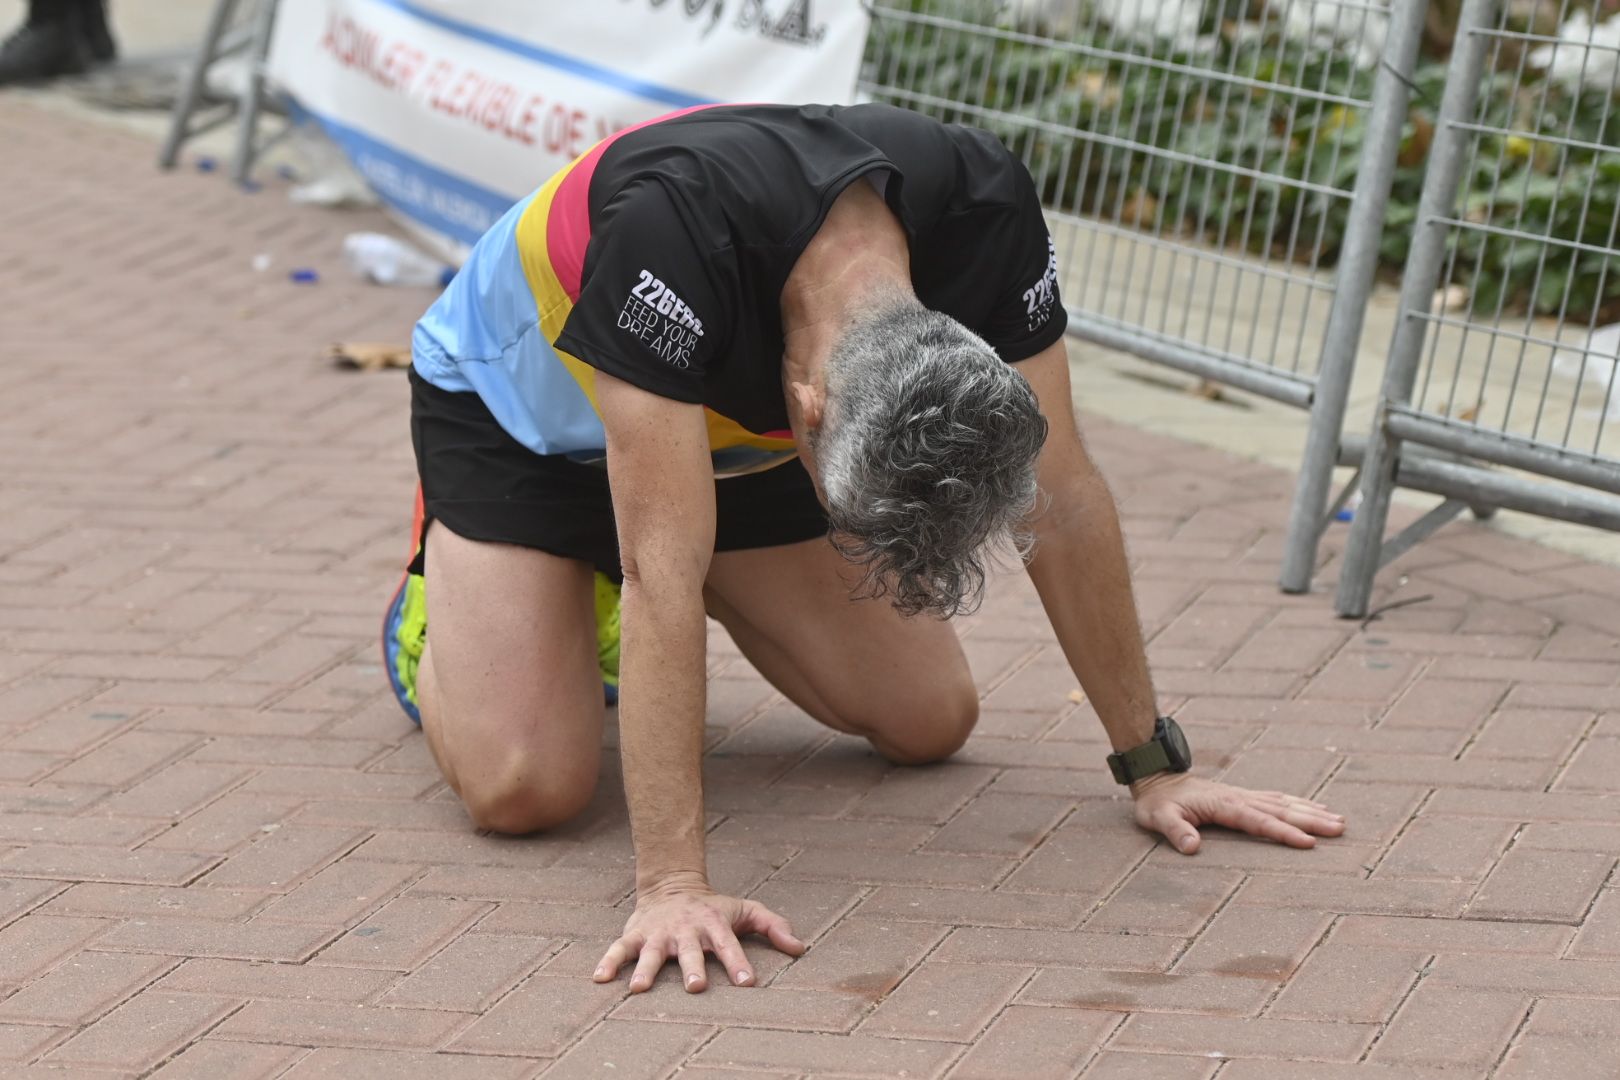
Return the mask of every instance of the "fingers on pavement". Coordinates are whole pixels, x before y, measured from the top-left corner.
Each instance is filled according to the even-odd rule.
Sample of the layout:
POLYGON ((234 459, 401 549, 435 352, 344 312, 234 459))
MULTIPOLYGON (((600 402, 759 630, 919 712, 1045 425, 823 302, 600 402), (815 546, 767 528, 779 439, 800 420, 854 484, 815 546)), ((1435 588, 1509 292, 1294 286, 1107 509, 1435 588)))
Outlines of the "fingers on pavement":
POLYGON ((633 975, 630 981, 629 988, 632 993, 640 993, 649 990, 668 957, 664 941, 649 941, 643 947, 633 975))
POLYGON ((716 927, 708 932, 708 944, 734 984, 738 986, 752 985, 754 981, 754 974, 751 966, 735 935, 729 927, 716 927))
POLYGON ((1308 848, 1316 846, 1314 837, 1272 813, 1249 805, 1241 801, 1222 801, 1217 807, 1214 819, 1220 825, 1277 841, 1293 847, 1308 848))
POLYGON ((705 953, 695 931, 686 931, 677 941, 677 956, 682 975, 682 984, 689 993, 699 993, 707 988, 705 953))
POLYGON ((775 949, 792 956, 802 955, 806 949, 806 945, 794 935, 787 920, 754 901, 746 901, 742 915, 737 924, 737 930, 741 933, 755 933, 766 937, 775 949))
POLYGON ((1202 840, 1196 828, 1176 806, 1167 805, 1160 808, 1153 816, 1153 827, 1167 838, 1176 849, 1184 854, 1195 854, 1202 840))
POLYGON ((644 941, 639 934, 628 934, 619 938, 606 950, 593 975, 593 979, 598 982, 607 982, 616 978, 619 969, 637 955, 644 941))

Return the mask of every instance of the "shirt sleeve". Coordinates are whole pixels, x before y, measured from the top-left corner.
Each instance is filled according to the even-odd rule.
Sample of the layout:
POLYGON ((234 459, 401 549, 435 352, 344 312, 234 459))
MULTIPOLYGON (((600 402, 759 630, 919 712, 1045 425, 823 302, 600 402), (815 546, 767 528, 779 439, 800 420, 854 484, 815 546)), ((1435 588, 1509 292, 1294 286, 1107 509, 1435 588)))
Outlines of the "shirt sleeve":
POLYGON ((1067 315, 1059 293, 1057 255, 1034 184, 1022 162, 1007 153, 1009 167, 1014 173, 1015 201, 1006 211, 1005 222, 1002 269, 996 280, 994 306, 979 332, 1005 361, 1014 362, 1034 356, 1061 338, 1067 326, 1067 315))
POLYGON ((676 204, 663 186, 650 180, 628 186, 611 197, 593 224, 579 295, 554 345, 589 365, 659 396, 697 404, 704 400, 704 371, 724 345, 720 339, 730 320, 716 280, 719 258, 694 242, 676 204))

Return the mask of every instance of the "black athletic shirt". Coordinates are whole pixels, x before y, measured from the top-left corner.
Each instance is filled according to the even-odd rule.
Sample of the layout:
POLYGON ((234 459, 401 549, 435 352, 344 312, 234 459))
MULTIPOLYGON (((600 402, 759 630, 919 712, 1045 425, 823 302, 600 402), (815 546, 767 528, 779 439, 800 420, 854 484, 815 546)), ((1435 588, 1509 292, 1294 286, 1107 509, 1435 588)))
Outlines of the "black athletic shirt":
POLYGON ((603 446, 586 364, 664 397, 707 406, 717 466, 723 446, 781 449, 788 425, 782 383, 781 296, 787 277, 838 195, 852 182, 871 176, 909 237, 913 285, 922 304, 958 319, 1011 363, 1032 356, 1059 339, 1067 321, 1058 295, 1054 249, 1029 172, 990 133, 871 103, 858 106, 712 106, 681 112, 622 132, 594 148, 521 203, 483 239, 450 288, 419 325, 414 343, 418 373, 444 389, 477 390, 510 433, 538 452, 587 456, 603 446))

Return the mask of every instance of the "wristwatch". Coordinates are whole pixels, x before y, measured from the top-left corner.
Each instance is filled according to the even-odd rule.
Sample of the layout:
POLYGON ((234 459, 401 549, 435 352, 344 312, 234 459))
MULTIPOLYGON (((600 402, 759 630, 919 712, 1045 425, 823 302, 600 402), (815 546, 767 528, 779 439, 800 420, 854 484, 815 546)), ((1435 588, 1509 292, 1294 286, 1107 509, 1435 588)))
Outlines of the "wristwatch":
POLYGON ((1191 768, 1191 753, 1184 735, 1178 724, 1172 718, 1160 716, 1156 721, 1153 738, 1148 742, 1129 750, 1109 754, 1107 761, 1116 781, 1121 784, 1130 784, 1163 771, 1186 772, 1191 768))

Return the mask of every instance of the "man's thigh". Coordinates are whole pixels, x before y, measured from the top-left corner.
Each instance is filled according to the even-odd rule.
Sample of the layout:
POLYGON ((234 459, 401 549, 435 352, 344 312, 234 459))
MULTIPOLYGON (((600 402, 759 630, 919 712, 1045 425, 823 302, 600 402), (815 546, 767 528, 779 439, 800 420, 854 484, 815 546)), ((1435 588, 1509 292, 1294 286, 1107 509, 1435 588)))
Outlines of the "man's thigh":
POLYGON ((886 600, 851 598, 861 574, 823 538, 790 545, 716 553, 707 582, 711 612, 725 625, 744 654, 790 699, 830 727, 867 737, 888 756, 903 761, 937 760, 958 749, 977 719, 977 697, 969 668, 954 629, 947 621, 926 617, 902 618, 886 600))
POLYGON ((588 800, 598 773, 603 707, 597 656, 591 565, 520 546, 470 540, 453 532, 442 522, 433 522, 426 537, 427 645, 419 671, 419 695, 424 729, 439 765, 480 826, 507 832, 527 832, 566 819, 588 800))

